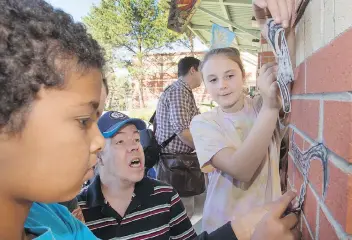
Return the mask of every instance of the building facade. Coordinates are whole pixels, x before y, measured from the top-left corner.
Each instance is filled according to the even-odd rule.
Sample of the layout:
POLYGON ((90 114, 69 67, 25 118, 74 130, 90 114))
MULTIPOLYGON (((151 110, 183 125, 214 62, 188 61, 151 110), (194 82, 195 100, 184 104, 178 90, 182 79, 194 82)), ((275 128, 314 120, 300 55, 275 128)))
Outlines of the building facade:
MULTIPOLYGON (((151 108, 156 107, 159 98, 164 89, 172 83, 177 80, 177 65, 179 60, 187 56, 193 56, 201 60, 203 59, 205 52, 178 52, 174 53, 160 53, 147 55, 144 61, 146 65, 145 79, 143 83, 143 90, 146 107, 151 108)), ((250 88, 254 88, 256 84, 256 73, 257 65, 244 60, 244 65, 246 73, 246 87, 245 91, 249 91, 250 88)), ((199 106, 210 104, 211 100, 207 93, 203 84, 199 88, 194 90, 194 94, 196 101, 199 106)), ((135 91, 132 97, 133 101, 133 108, 138 108, 138 91, 135 91)))

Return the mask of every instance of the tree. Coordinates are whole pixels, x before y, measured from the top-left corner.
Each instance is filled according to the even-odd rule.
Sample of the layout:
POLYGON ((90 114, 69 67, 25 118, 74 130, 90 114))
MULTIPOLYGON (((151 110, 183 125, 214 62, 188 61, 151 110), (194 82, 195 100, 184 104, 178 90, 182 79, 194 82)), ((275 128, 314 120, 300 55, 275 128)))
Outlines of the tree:
POLYGON ((182 36, 168 29, 167 30, 168 10, 168 3, 164 0, 102 0, 101 4, 92 8, 88 16, 83 19, 93 37, 109 49, 116 50, 126 50, 128 54, 120 60, 124 61, 127 68, 135 81, 138 92, 140 107, 144 108, 143 87, 143 83, 147 69, 145 70, 144 57, 148 54, 169 46, 182 36))
POLYGON ((127 77, 121 77, 117 76, 114 74, 110 74, 106 77, 108 78, 109 92, 109 96, 108 94, 105 110, 109 111, 111 110, 118 111, 127 110, 128 106, 127 107, 128 101, 128 97, 131 93, 131 85, 127 77))
POLYGON ((181 38, 177 40, 177 43, 185 47, 189 50, 192 57, 194 57, 194 41, 195 37, 193 33, 189 30, 186 30, 182 37, 181 38))

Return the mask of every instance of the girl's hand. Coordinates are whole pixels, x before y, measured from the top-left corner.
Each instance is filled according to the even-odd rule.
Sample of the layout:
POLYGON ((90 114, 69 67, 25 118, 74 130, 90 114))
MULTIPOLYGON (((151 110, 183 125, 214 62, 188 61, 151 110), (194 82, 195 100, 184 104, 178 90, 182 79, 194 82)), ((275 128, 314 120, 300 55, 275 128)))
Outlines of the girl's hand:
POLYGON ((259 76, 257 81, 257 85, 259 89, 261 95, 263 99, 263 108, 267 108, 275 110, 279 110, 282 106, 281 101, 279 94, 278 86, 276 81, 277 79, 277 73, 278 67, 276 63, 269 63, 265 64, 261 67, 259 76))

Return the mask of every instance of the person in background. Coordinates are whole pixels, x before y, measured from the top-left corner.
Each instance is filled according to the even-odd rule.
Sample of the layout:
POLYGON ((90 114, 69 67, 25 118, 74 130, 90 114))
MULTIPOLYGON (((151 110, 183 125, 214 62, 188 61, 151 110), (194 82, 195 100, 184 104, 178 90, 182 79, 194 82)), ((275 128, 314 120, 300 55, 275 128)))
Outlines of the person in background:
MULTIPOLYGON (((82 25, 73 22, 72 17, 41 0, 5 0, 0 2, 0 97, 0 212, 0 239, 5 240, 19 239, 84 240, 97 239, 85 225, 73 217, 66 207, 56 203, 70 200, 77 195, 83 183, 92 176, 98 153, 104 146, 105 141, 97 127, 97 108, 99 104, 102 85, 102 69, 104 64, 103 55, 99 46, 87 33, 82 25)), ((280 217, 295 196, 292 192, 270 206, 262 206, 260 215, 256 212, 248 213, 251 219, 243 218, 241 222, 237 219, 238 226, 244 226, 254 233, 252 239, 257 240, 259 235, 269 239, 288 239, 290 226, 288 217, 280 217)), ((227 232, 222 228, 210 235, 204 233, 196 239, 220 239, 215 234, 225 234, 225 236, 234 236, 234 228, 229 223, 225 227, 227 232)), ((240 230, 235 230, 236 234, 246 234, 240 230)))
POLYGON ((105 141, 96 124, 98 117, 97 110, 101 96, 104 61, 102 48, 87 33, 85 27, 79 23, 74 23, 71 16, 41 0, 2 0, 0 4, 0 154, 0 199, 1 203, 0 214, 3 218, 0 222, 0 240, 23 239, 92 239, 96 238, 83 223, 73 217, 65 207, 57 203, 73 199, 79 192, 83 183, 93 176, 93 169, 97 161, 97 153, 104 147, 105 141))
MULTIPOLYGON (((280 145, 286 131, 287 121, 282 113, 278 87, 276 81, 277 65, 273 63, 267 64, 261 68, 257 83, 261 95, 253 99, 246 97, 243 93, 243 88, 245 81, 245 70, 238 50, 233 48, 213 49, 206 54, 200 68, 207 91, 219 107, 197 116, 192 120, 191 131, 200 164, 204 172, 208 173, 209 183, 203 215, 203 230, 211 232, 231 219, 236 218, 256 206, 275 200, 281 196, 280 177, 279 173, 280 145)), ((279 10, 284 10, 280 16, 276 15, 274 19, 287 27, 292 8, 292 1, 278 1, 280 8, 276 4, 273 9, 275 14, 279 10)), ((266 6, 266 2, 259 0, 254 2, 255 16, 264 30, 266 14, 258 5, 266 6)))
POLYGON ((98 174, 91 184, 78 195, 78 203, 82 210, 86 224, 98 238, 105 239, 119 238, 130 239, 136 238, 147 239, 153 237, 160 239, 172 239, 180 236, 184 239, 193 239, 196 235, 179 196, 172 187, 158 181, 144 177, 145 161, 143 149, 140 143, 140 131, 146 129, 146 125, 143 120, 130 118, 121 112, 110 111, 104 114, 98 121, 99 128, 106 140, 106 145, 99 157, 98 164, 98 174))
MULTIPOLYGON (((200 60, 193 57, 185 57, 178 62, 178 80, 175 82, 162 93, 158 103, 155 120, 156 124, 155 132, 158 143, 161 144, 175 134, 178 135, 162 150, 162 154, 191 154, 195 149, 192 137, 189 128, 190 123, 194 116, 198 115, 199 111, 196 104, 192 90, 199 87, 201 84, 201 74, 199 70, 200 60)), ((182 200, 186 208, 188 217, 191 218, 194 212, 194 205, 195 201, 194 196, 181 196, 182 200)), ((157 179, 166 181, 160 178, 157 170, 157 179)), ((160 160, 158 168, 161 168, 162 159, 160 160)), ((173 186, 179 191, 178 186, 173 186)))

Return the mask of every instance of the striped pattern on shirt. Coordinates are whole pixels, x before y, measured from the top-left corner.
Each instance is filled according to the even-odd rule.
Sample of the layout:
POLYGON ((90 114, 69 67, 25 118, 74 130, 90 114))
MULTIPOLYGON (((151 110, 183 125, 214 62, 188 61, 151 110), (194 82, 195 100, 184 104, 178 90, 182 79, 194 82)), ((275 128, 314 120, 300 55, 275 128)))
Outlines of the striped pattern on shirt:
POLYGON ((130 204, 124 217, 120 216, 109 204, 105 199, 101 191, 101 185, 99 176, 92 182, 92 184, 83 190, 78 197, 78 203, 83 213, 86 224, 91 231, 99 238, 104 239, 136 240, 153 239, 164 240, 168 239, 183 240, 193 239, 196 235, 178 193, 170 186, 155 180, 147 178, 136 184, 134 193, 130 204))

